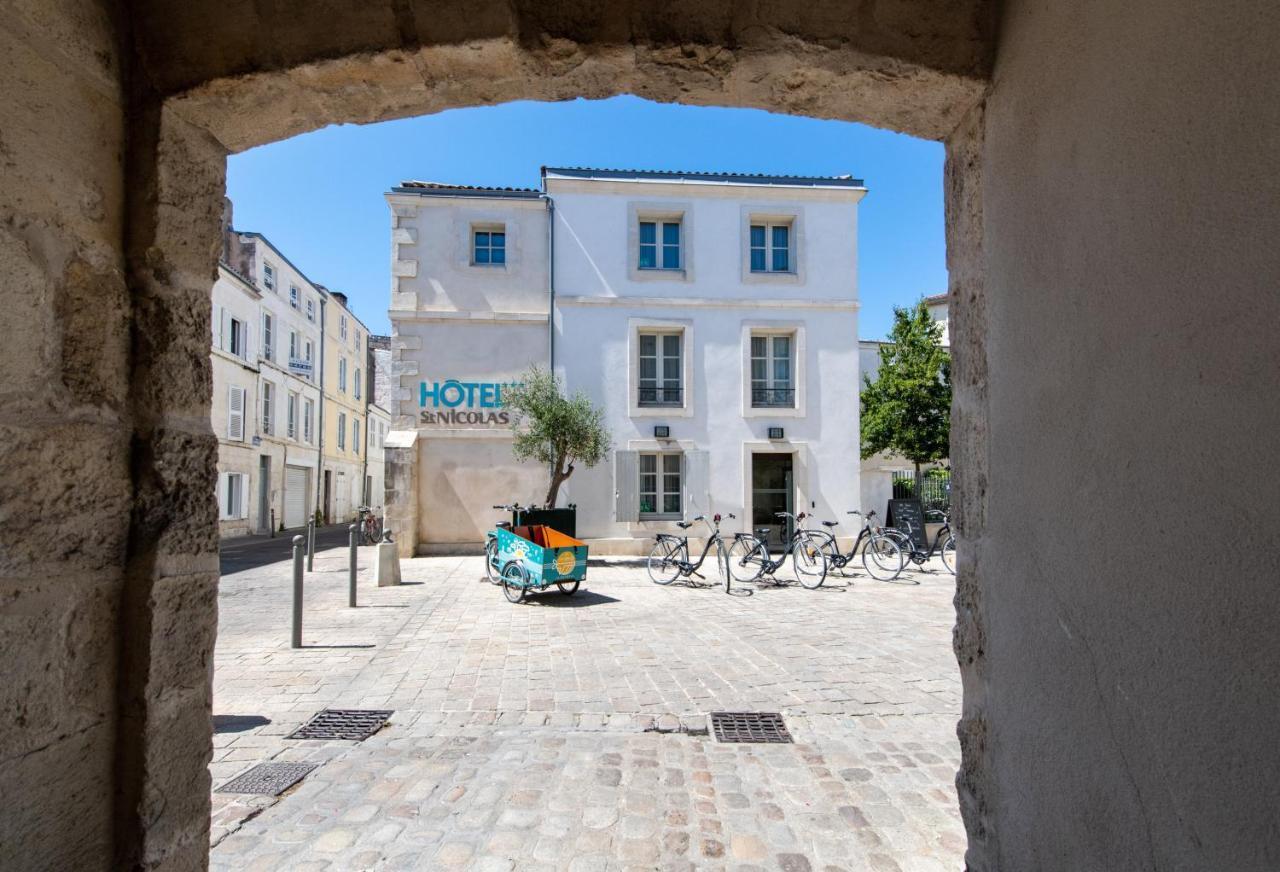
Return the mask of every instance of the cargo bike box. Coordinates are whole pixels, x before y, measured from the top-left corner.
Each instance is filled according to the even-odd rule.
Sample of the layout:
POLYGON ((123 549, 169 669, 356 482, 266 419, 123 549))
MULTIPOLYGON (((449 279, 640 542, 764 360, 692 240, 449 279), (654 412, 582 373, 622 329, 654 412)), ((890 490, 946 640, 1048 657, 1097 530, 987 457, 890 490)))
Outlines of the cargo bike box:
POLYGON ((588 548, 582 541, 543 525, 497 528, 497 562, 505 595, 513 603, 520 602, 528 591, 542 591, 554 584, 566 595, 573 595, 586 575, 588 548))

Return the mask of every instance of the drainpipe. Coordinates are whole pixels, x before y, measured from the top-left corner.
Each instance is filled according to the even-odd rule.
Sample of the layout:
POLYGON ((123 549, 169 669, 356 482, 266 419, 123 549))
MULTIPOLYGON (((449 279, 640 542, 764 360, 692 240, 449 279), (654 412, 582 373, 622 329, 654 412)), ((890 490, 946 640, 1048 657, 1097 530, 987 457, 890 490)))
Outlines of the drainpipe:
POLYGON ((367 505, 372 503, 372 489, 370 485, 368 494, 364 493, 368 476, 369 460, 368 456, 370 416, 369 411, 372 386, 372 352, 369 345, 369 333, 366 333, 364 344, 366 356, 366 366, 363 371, 366 382, 363 390, 364 416, 364 425, 362 435, 363 446, 362 453, 362 474, 360 483, 362 503, 367 505))
POLYGON ((549 358, 549 368, 554 375, 555 361, 555 331, 554 324, 555 302, 555 256, 554 239, 555 211, 553 198, 546 196, 548 220, 548 276, 549 298, 549 323, 548 336, 549 358))
POLYGON ((321 508, 321 489, 323 484, 324 448, 325 444, 324 411, 324 375, 326 320, 326 295, 320 295, 320 336, 318 354, 318 370, 317 383, 318 387, 317 418, 317 473, 315 485, 315 505, 313 509, 312 518, 321 508))

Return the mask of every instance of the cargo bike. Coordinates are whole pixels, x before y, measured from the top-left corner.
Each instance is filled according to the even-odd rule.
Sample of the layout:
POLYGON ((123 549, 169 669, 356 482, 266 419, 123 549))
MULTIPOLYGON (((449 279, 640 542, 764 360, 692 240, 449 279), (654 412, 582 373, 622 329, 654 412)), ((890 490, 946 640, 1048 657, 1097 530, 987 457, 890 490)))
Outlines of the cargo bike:
POLYGON ((542 592, 554 585, 565 595, 574 595, 586 576, 588 549, 585 543, 544 525, 500 525, 489 533, 485 551, 486 575, 494 584, 501 584, 506 598, 513 603, 520 603, 529 592, 542 592))

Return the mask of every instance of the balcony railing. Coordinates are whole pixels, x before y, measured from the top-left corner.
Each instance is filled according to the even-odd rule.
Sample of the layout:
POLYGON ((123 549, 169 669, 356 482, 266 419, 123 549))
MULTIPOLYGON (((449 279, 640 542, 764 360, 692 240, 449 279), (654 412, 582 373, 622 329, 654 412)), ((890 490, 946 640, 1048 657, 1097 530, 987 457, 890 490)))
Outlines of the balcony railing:
POLYGON ((675 386, 641 386, 638 390, 638 402, 640 406, 682 406, 683 398, 682 388, 675 386))
POLYGON ((751 403, 753 408, 793 408, 795 404, 795 389, 790 387, 769 387, 753 386, 751 390, 751 403))

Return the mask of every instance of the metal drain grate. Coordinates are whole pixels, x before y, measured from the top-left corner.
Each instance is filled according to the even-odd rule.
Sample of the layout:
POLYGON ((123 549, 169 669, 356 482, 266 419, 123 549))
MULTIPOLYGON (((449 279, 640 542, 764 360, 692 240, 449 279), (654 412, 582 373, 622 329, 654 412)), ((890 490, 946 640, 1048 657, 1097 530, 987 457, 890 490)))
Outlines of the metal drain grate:
POLYGON ((390 710, 359 710, 325 709, 315 715, 309 721, 287 737, 291 739, 332 739, 361 741, 378 732, 394 712, 390 710))
POLYGON ((289 762, 265 762, 257 765, 217 789, 219 793, 252 794, 277 796, 306 776, 318 764, 289 762))
POLYGON ((712 712, 711 717, 712 727, 717 740, 726 743, 789 743, 793 742, 780 713, 772 712, 712 712))

